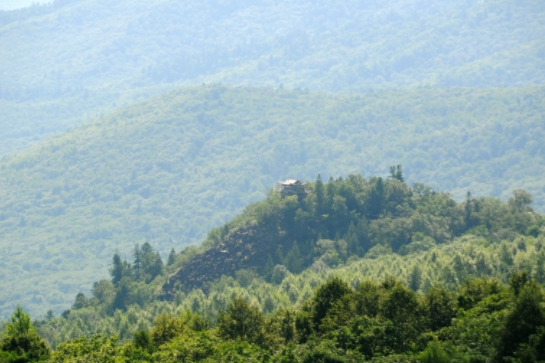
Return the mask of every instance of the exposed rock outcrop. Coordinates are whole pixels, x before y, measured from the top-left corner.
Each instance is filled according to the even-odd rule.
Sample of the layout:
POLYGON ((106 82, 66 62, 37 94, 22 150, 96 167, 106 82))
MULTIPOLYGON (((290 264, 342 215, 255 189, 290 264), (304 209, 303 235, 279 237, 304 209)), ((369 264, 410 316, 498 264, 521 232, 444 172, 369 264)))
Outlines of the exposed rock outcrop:
POLYGON ((170 276, 169 280, 163 287, 164 298, 168 300, 173 299, 175 292, 175 287, 178 281, 188 291, 195 288, 206 288, 205 284, 222 276, 234 276, 236 271, 242 269, 252 269, 261 272, 265 266, 269 255, 273 255, 278 247, 277 236, 279 232, 260 226, 249 226, 238 229, 219 244, 197 255, 184 265, 174 274, 170 276))

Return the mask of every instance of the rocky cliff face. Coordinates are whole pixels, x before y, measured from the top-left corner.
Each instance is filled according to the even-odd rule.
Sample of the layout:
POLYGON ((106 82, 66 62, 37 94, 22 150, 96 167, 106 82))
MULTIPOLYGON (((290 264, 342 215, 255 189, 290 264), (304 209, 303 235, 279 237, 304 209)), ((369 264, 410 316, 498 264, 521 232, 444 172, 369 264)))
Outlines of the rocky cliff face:
POLYGON ((182 284, 184 289, 189 290, 196 288, 206 288, 205 284, 222 276, 234 276, 236 271, 242 269, 252 269, 261 273, 266 264, 269 254, 272 256, 278 247, 279 243, 277 239, 278 232, 262 226, 250 226, 239 229, 225 239, 219 244, 197 255, 176 272, 163 287, 163 292, 165 299, 173 299, 177 284, 182 284))

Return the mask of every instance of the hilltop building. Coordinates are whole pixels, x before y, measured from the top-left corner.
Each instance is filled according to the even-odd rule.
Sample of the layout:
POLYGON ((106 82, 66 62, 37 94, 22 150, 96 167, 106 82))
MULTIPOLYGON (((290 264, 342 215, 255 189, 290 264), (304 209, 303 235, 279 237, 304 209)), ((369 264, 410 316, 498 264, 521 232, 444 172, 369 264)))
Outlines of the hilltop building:
POLYGON ((277 190, 281 193, 282 197, 293 195, 303 194, 307 194, 309 192, 305 189, 306 183, 299 180, 293 179, 289 179, 283 182, 279 182, 277 185, 277 190))

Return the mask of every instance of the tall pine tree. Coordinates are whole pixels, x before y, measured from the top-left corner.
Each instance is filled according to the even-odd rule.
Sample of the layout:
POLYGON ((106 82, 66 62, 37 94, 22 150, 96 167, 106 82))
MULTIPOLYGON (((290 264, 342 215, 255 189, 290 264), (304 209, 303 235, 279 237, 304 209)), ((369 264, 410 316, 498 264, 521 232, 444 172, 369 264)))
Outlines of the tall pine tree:
POLYGON ((284 260, 285 264, 286 267, 293 273, 299 273, 302 271, 303 267, 303 261, 298 245, 296 241, 295 240, 292 248, 286 256, 284 260))
POLYGON ((321 176, 322 175, 318 174, 315 185, 315 189, 317 206, 317 210, 318 214, 323 214, 325 209, 325 192, 324 185, 322 181, 321 176))
POLYGON ((123 263, 118 253, 116 252, 113 256, 112 269, 111 267, 109 271, 112 278, 111 282, 115 285, 117 285, 119 281, 123 278, 123 271, 124 273, 123 263))
POLYGON ((167 260, 167 266, 171 266, 176 260, 176 253, 174 249, 175 248, 172 248, 167 260))

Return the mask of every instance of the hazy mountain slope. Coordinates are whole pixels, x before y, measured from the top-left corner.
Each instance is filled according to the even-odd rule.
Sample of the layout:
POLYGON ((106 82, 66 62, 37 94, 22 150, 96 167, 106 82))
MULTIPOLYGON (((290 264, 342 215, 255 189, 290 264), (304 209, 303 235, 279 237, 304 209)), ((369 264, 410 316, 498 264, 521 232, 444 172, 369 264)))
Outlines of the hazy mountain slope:
POLYGON ((0 99, 0 108, 2 112, 0 116, 0 155, 5 155, 16 150, 21 150, 42 139, 67 130, 77 125, 111 112, 121 107, 164 91, 172 89, 172 87, 155 86, 157 87, 146 87, 120 92, 113 90, 102 91, 98 92, 86 90, 82 93, 77 91, 64 94, 58 98, 46 99, 34 102, 28 102, 0 99))
POLYGON ((250 202, 260 199, 280 179, 290 177, 314 180, 320 171, 324 178, 358 172, 364 175, 384 174, 390 165, 402 164, 409 182, 419 180, 439 189, 453 191, 461 200, 470 189, 474 196, 491 195, 507 197, 513 188, 527 188, 534 196, 536 209, 542 211, 545 203, 542 177, 545 173, 544 140, 545 89, 541 87, 518 89, 428 89, 348 95, 332 95, 283 90, 205 86, 171 92, 134 105, 79 127, 70 132, 8 157, 0 163, 0 253, 1 301, 1 316, 9 314, 17 302, 23 302, 31 311, 44 312, 50 307, 58 311, 72 302, 75 293, 90 288, 91 283, 106 274, 107 263, 117 247, 124 254, 135 244, 147 239, 163 253, 199 241, 210 228, 222 224, 250 202))
MULTIPOLYGON (((176 84, 198 84, 206 82, 268 86, 305 87, 315 91, 359 91, 377 87, 448 86, 520 86, 545 83, 545 7, 542 1, 497 0, 493 1, 463 0, 410 1, 400 0, 356 2, 312 1, 194 1, 156 0, 146 2, 87 0, 58 0, 51 5, 0 13, 0 98, 18 102, 23 110, 40 100, 80 97, 79 104, 96 97, 100 100, 106 97, 120 105, 126 91, 155 85, 176 84)), ((36 123, 36 119, 23 113, 0 115, 0 135, 4 134, 3 125, 15 123, 18 130, 37 138, 44 135, 43 127, 61 129, 88 119, 85 114, 101 112, 94 108, 84 107, 72 116, 60 115, 36 123)), ((5 153, 25 146, 16 140, 3 140, 5 153)))
POLYGON ((29 7, 35 4, 42 3, 42 4, 47 3, 50 1, 46 1, 24 0, 3 0, 0 4, 0 10, 9 10, 20 9, 25 7, 29 7))

